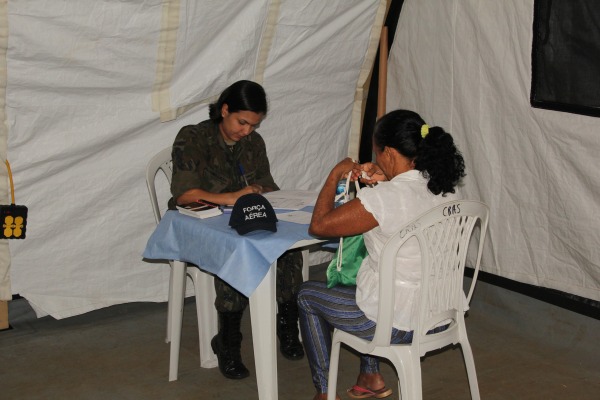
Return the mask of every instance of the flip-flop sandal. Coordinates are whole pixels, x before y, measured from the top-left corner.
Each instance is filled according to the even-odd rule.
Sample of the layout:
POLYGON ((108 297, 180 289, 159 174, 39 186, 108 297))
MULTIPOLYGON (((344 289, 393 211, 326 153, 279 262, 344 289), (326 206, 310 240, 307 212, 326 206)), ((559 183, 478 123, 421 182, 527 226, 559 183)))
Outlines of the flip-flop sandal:
POLYGON ((374 390, 356 385, 355 385, 350 388, 347 391, 348 396, 352 398, 358 399, 375 398, 380 399, 385 398, 389 396, 394 392, 390 389, 384 386, 382 389, 374 390), (357 392, 357 394, 352 392, 357 392))

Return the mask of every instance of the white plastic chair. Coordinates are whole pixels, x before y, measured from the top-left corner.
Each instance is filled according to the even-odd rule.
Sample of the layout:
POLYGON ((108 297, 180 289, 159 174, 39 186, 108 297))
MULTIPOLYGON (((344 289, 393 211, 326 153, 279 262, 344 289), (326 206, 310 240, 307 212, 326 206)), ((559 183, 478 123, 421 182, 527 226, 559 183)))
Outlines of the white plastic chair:
MULTIPOLYGON (((195 266, 186 266, 186 273, 191 279, 194 286, 199 336, 199 344, 201 367, 212 368, 219 364, 209 345, 212 333, 216 333, 218 324, 216 311, 213 304, 215 298, 214 279, 212 275, 203 272, 195 266), (203 335, 208 337, 203 339, 203 335)), ((168 147, 156 154, 148 163, 146 169, 146 182, 156 223, 161 221, 161 211, 158 203, 155 182, 158 171, 162 171, 170 184, 172 178, 171 147, 168 147)), ((171 332, 178 328, 171 326, 172 316, 172 302, 173 296, 172 289, 173 271, 171 261, 171 270, 169 283, 167 329, 165 342, 169 343, 171 339, 171 332)), ((170 371, 175 367, 171 364, 170 371)))
POLYGON ((361 353, 386 358, 392 362, 398 374, 398 392, 404 400, 422 400, 420 357, 431 351, 453 344, 460 344, 466 366, 472 400, 480 398, 473 355, 467 336, 464 318, 465 306, 471 299, 477 278, 489 217, 489 209, 485 204, 474 201, 452 201, 433 208, 408 224, 391 237, 385 245, 380 256, 379 303, 376 331, 372 341, 365 340, 348 333, 334 329, 329 376, 328 400, 334 400, 336 391, 340 346, 343 342, 361 353), (407 240, 414 237, 418 240, 422 258, 422 275, 418 321, 411 344, 390 344, 390 340, 394 310, 396 255, 407 240), (463 288, 463 273, 471 236, 478 236, 478 249, 476 257, 475 271, 465 304, 463 288), (443 332, 426 335, 432 328, 449 323, 449 327, 443 332), (477 221, 480 221, 478 235, 473 233, 477 221))

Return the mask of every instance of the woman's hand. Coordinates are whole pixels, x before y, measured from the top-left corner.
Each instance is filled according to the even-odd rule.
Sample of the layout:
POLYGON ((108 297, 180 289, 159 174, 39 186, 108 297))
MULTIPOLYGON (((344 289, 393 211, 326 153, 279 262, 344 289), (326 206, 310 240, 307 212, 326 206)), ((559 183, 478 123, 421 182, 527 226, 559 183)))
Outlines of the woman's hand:
POLYGON ((350 158, 346 158, 339 162, 332 170, 330 174, 337 178, 338 181, 345 178, 349 178, 353 181, 359 180, 363 183, 369 185, 375 184, 378 182, 388 180, 379 166, 375 163, 369 162, 362 164, 360 164, 350 158))
POLYGON ((353 175, 358 177, 355 179, 360 179, 360 182, 364 183, 368 185, 376 184, 378 182, 387 180, 387 179, 380 167, 376 164, 371 162, 366 162, 368 163, 361 164, 358 169, 353 169, 353 175))
POLYGON ((242 196, 247 194, 254 193, 262 194, 263 192, 263 188, 261 185, 255 184, 251 184, 235 192, 236 198, 236 199, 242 196))
POLYGON ((360 168, 360 164, 357 164, 353 159, 348 157, 339 162, 332 170, 330 173, 330 177, 332 174, 338 181, 345 178, 349 178, 353 181, 357 179, 353 172, 356 168, 360 168))
POLYGON ((366 210, 359 199, 354 199, 336 208, 334 202, 338 182, 345 177, 354 180, 359 179, 363 170, 361 165, 350 158, 346 158, 338 163, 330 172, 318 196, 313 212, 308 232, 312 235, 324 237, 332 237, 349 236, 363 233, 376 227, 378 223, 372 214, 366 210))

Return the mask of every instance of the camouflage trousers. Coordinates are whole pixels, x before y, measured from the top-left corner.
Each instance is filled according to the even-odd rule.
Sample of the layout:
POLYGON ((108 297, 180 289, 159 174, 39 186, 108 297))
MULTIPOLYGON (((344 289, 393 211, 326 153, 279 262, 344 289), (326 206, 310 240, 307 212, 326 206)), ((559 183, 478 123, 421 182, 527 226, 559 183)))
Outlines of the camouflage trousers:
MULTIPOLYGON (((303 281, 302 272, 303 259, 301 251, 297 250, 285 252, 277 261, 276 282, 276 299, 278 303, 283 303, 289 301, 295 301, 299 288, 303 281)), ((215 307, 218 312, 237 312, 242 311, 248 306, 248 298, 219 278, 215 277, 214 282, 216 293, 215 307)))

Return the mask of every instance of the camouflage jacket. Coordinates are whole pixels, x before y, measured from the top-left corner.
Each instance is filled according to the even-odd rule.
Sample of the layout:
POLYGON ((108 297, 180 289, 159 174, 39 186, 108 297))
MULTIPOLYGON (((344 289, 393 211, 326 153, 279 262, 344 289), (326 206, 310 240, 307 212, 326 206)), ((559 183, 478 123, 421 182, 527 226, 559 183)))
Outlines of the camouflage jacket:
POLYGON ((198 188, 213 193, 233 192, 242 189, 245 185, 241 172, 243 171, 249 184, 257 183, 262 186, 279 189, 272 177, 263 138, 255 131, 242 139, 233 146, 229 146, 224 142, 217 123, 208 120, 195 125, 186 126, 181 129, 175 139, 172 152, 173 172, 171 187, 171 193, 173 197, 169 202, 169 208, 173 209, 175 205, 174 200, 190 189, 198 188))

